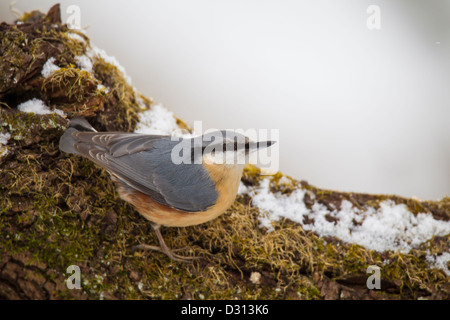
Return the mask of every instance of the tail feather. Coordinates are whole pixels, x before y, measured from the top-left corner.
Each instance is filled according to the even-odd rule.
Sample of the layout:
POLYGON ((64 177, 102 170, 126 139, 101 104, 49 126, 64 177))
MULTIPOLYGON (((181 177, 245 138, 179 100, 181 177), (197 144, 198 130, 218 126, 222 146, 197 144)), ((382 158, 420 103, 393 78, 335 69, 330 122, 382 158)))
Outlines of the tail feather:
POLYGON ((78 151, 73 147, 77 141, 73 138, 73 133, 82 131, 83 132, 98 132, 83 118, 79 117, 75 117, 69 122, 69 127, 61 137, 59 143, 59 149, 64 152, 69 153, 76 154, 80 155, 78 151))

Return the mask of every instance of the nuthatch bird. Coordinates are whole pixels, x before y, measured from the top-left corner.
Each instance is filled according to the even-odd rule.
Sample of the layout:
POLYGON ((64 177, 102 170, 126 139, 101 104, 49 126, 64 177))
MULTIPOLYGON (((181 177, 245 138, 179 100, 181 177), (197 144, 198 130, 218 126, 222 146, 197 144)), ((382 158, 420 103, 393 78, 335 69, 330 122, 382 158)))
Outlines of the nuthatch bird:
POLYGON ((60 139, 59 146, 61 151, 85 157, 106 170, 117 185, 117 190, 120 197, 133 205, 140 214, 150 221, 160 243, 160 247, 141 244, 133 248, 138 249, 159 250, 175 261, 189 261, 194 258, 184 257, 174 253, 166 244, 159 230, 160 226, 181 227, 196 225, 212 220, 226 211, 234 202, 238 189, 244 166, 250 153, 269 146, 275 142, 252 142, 244 135, 231 131, 218 131, 192 138, 175 138, 171 136, 116 132, 97 132, 84 118, 76 117, 70 121, 68 128, 60 139))

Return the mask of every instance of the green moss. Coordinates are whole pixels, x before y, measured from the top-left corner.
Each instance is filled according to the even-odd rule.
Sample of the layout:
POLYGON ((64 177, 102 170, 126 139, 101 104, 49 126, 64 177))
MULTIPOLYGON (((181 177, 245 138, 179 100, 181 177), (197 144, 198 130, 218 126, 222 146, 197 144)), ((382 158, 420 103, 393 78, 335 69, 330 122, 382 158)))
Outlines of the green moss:
MULTIPOLYGON (((128 84, 124 76, 115 65, 107 62, 102 57, 95 57, 93 68, 95 76, 106 86, 110 88, 111 94, 113 98, 107 107, 115 117, 116 125, 123 129, 125 131, 130 131, 136 125, 138 118, 138 113, 143 110, 137 101, 137 95, 132 86, 128 84)), ((112 120, 106 115, 100 119, 103 123, 107 124, 107 122, 112 120)), ((145 98, 144 102, 147 108, 154 102, 149 99, 145 98)))
POLYGON ((57 70, 51 75, 44 80, 42 87, 43 92, 48 94, 50 93, 52 99, 62 98, 71 103, 70 108, 66 107, 63 110, 87 116, 95 114, 101 106, 98 105, 105 95, 104 91, 99 90, 97 87, 100 83, 94 78, 87 71, 81 70, 69 64, 68 67, 57 70), (92 103, 93 99, 96 103, 92 103))

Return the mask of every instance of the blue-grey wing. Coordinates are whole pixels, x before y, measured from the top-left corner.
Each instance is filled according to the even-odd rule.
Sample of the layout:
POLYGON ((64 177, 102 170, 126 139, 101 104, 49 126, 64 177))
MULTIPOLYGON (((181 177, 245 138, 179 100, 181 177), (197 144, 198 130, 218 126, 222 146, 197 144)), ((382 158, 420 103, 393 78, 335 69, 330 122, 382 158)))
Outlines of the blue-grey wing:
POLYGON ((173 148, 180 141, 171 141, 171 137, 165 136, 125 133, 79 132, 71 133, 75 141, 74 147, 79 154, 88 158, 104 168, 128 186, 150 196, 159 203, 170 206, 179 210, 191 212, 204 211, 215 204, 218 196, 214 183, 206 170, 201 164, 185 163, 175 164, 171 158, 173 148))

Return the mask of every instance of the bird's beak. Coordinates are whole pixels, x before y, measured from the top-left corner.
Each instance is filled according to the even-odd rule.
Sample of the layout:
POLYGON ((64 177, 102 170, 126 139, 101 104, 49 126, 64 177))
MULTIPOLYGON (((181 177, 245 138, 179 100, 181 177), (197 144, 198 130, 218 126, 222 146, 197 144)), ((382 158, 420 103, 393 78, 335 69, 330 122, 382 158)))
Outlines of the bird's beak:
POLYGON ((257 142, 257 147, 256 149, 258 150, 262 149, 267 148, 276 143, 276 141, 264 141, 262 142, 257 142))

